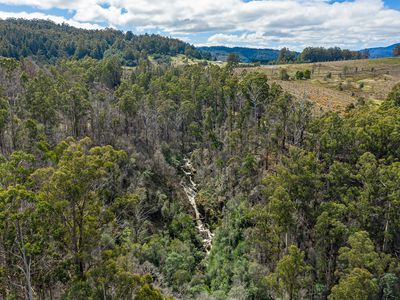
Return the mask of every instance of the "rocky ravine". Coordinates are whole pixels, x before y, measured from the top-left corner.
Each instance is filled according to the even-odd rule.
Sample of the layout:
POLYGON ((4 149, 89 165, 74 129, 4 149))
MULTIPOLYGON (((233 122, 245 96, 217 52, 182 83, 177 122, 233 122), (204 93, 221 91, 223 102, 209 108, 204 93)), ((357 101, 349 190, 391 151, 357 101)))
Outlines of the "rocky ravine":
POLYGON ((203 245, 206 252, 209 253, 211 249, 212 245, 212 241, 214 234, 207 228, 203 222, 196 202, 197 190, 197 186, 193 179, 193 175, 195 171, 189 159, 184 159, 185 163, 182 169, 187 178, 187 182, 182 181, 182 185, 186 195, 187 195, 189 201, 194 210, 195 214, 196 226, 199 232, 203 239, 203 245))

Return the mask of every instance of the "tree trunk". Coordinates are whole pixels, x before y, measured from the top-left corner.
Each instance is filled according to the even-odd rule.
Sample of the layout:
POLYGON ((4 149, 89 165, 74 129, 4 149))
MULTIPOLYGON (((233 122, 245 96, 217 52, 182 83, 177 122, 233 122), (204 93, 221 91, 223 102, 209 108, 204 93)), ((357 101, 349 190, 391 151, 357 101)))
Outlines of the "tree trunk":
POLYGON ((17 220, 18 236, 19 242, 21 249, 20 249, 23 261, 24 276, 25 276, 26 283, 27 295, 26 295, 28 300, 33 300, 33 295, 31 277, 31 259, 28 255, 27 257, 25 246, 23 240, 23 235, 20 223, 17 220))
POLYGON ((388 201, 388 209, 386 219, 385 227, 384 232, 384 236, 382 248, 382 251, 385 252, 387 247, 387 239, 389 227, 389 215, 391 207, 391 203, 392 202, 388 201))

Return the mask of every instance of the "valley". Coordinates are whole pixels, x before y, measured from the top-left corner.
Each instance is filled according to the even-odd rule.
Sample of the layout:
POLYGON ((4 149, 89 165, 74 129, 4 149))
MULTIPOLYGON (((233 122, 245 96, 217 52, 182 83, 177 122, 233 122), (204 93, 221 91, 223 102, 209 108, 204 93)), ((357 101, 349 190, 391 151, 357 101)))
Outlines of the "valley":
MULTIPOLYGON (((231 52, 223 62, 187 42, 158 34, 137 34, 112 28, 87 30, 46 20, 7 19, 0 22, 0 299, 11 300, 279 300, 397 300, 400 295, 400 57, 364 59, 369 54, 335 47, 307 47, 300 53, 285 48, 272 52, 276 65, 253 63, 246 55, 257 55, 257 51, 240 48, 241 56, 231 52), (240 62, 244 56, 251 62, 240 62)), ((330 6, 326 1, 313 1, 313 5, 330 6)), ((216 51, 229 51, 226 47, 216 47, 216 51)), ((264 0, 252 4, 264 5, 264 0)))

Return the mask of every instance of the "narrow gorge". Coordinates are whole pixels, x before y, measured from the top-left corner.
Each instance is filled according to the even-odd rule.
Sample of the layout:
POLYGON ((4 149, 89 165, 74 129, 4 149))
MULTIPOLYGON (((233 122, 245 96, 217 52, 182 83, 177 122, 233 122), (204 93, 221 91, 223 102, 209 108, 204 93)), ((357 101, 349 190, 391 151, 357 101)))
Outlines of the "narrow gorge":
POLYGON ((191 159, 184 159, 185 164, 183 165, 182 169, 184 173, 187 180, 182 182, 182 186, 191 206, 192 206, 195 214, 196 226, 202 238, 203 246, 208 255, 212 246, 212 242, 214 234, 207 228, 203 221, 196 202, 197 190, 197 186, 193 179, 193 177, 195 170, 190 160, 191 159))

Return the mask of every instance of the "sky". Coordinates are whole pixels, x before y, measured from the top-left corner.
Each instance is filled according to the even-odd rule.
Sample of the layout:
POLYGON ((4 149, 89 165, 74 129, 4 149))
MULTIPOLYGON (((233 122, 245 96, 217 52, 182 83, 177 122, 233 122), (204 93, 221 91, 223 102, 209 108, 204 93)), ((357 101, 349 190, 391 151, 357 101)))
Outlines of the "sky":
POLYGON ((308 46, 321 46, 325 47, 336 46, 356 50, 370 47, 385 46, 400 42, 400 0, 67 0, 0 0, 0 19, 11 18, 48 19, 58 23, 67 23, 73 26, 88 29, 99 29, 110 27, 125 31, 129 30, 137 34, 146 33, 155 33, 178 38, 198 46, 213 45, 238 46, 261 48, 277 48, 288 47, 294 50, 300 50, 308 46))

